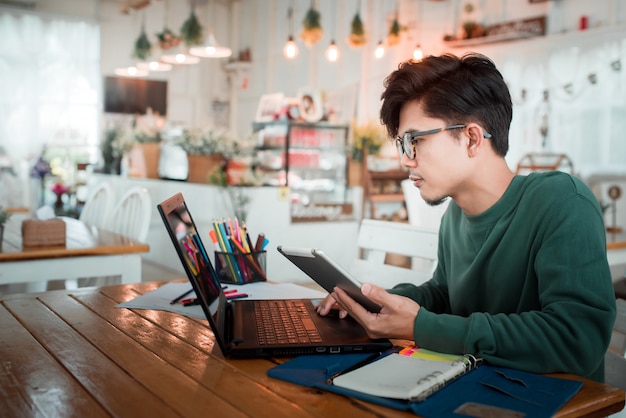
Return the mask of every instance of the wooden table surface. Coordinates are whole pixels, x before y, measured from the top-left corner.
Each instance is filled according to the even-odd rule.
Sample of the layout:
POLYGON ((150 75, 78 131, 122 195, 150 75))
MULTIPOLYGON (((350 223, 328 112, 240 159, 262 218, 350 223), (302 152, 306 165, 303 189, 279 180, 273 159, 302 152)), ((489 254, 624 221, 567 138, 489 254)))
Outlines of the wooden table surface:
POLYGON ((66 225, 66 245, 35 247, 22 247, 21 222, 10 219, 6 226, 0 253, 0 262, 7 261, 17 261, 80 256, 136 253, 149 252, 149 245, 109 231, 92 226, 73 218, 61 217, 66 225))
MULTIPOLYGON (((151 282, 74 290, 3 296, 0 306, 0 415, 10 417, 53 416, 120 416, 168 417, 172 416, 261 417, 415 417, 412 413, 399 411, 318 390, 303 387, 268 377, 266 371, 286 359, 223 359, 205 320, 193 319, 165 311, 120 309, 115 307, 118 303, 130 300, 165 283, 151 282)), ((558 417, 589 416, 604 416, 621 410, 624 405, 624 392, 609 386, 582 379, 585 386, 558 413, 558 417)))

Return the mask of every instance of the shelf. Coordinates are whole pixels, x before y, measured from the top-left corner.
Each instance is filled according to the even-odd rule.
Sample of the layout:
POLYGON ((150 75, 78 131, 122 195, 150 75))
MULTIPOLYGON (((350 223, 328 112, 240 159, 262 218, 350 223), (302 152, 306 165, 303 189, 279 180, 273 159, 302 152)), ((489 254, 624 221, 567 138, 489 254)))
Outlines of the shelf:
POLYGON ((586 29, 588 30, 573 30, 540 36, 524 37, 519 37, 515 39, 505 39, 505 36, 498 36, 449 41, 444 41, 443 44, 452 49, 463 49, 481 47, 477 49, 494 49, 511 48, 511 44, 514 43, 516 53, 520 52, 519 48, 526 50, 537 48, 544 50, 549 50, 555 48, 565 48, 574 46, 579 47, 597 47, 599 43, 609 40, 621 40, 626 34, 626 25, 615 25, 586 29))

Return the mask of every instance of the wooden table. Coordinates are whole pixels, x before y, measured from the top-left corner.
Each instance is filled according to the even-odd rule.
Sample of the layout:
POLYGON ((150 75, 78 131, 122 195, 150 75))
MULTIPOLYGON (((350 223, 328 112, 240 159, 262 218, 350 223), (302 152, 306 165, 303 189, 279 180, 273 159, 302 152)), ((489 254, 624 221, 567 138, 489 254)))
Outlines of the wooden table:
POLYGON ((94 227, 72 218, 62 218, 66 224, 66 246, 22 247, 21 221, 10 218, 6 225, 0 253, 0 284, 44 282, 55 279, 74 279, 80 277, 88 277, 122 275, 122 283, 129 283, 141 281, 141 254, 149 251, 149 245, 141 243, 115 233, 94 227))
MULTIPOLYGON (((229 360, 222 357, 205 320, 194 319, 163 311, 119 309, 115 305, 161 286, 163 282, 143 283, 6 296, 0 302, 0 412, 7 417, 52 416, 150 416, 283 417, 416 417, 412 413, 402 412, 322 391, 303 387, 268 377, 266 371, 284 359, 249 359, 229 360)), ((624 404, 624 391, 583 379, 584 387, 557 413, 558 417, 603 416, 622 410, 624 404)))

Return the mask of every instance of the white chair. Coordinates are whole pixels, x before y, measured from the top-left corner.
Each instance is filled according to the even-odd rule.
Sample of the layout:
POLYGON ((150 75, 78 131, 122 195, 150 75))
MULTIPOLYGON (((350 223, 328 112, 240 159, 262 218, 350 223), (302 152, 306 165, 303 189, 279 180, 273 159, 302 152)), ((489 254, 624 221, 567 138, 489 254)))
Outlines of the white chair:
POLYGON ((402 191, 404 195, 408 218, 410 224, 413 225, 432 228, 438 230, 441 219, 449 204, 449 198, 441 204, 436 206, 431 206, 427 204, 421 196, 419 191, 410 180, 406 179, 401 182, 402 191))
POLYGON ((113 190, 111 184, 108 182, 100 182, 95 188, 86 200, 83 208, 78 219, 88 224, 101 228, 106 228, 107 219, 111 212, 113 206, 114 198, 113 190))
MULTIPOLYGON (((113 207, 112 211, 101 228, 117 233, 141 242, 145 242, 148 232, 151 216, 151 199, 147 190, 137 186, 130 189, 125 193, 117 204, 113 207)), ((85 281, 84 285, 91 286, 103 282, 109 284, 116 276, 103 276, 101 277, 80 279, 85 281)), ((78 279, 74 278, 70 278, 65 280, 65 285, 66 289, 74 289, 78 287, 78 279)), ((137 281, 142 279, 138 276, 137 281)))
POLYGON ((372 283, 385 288, 390 288, 399 283, 412 283, 418 285, 430 279, 437 263, 438 230, 431 228, 420 227, 404 223, 369 219, 363 219, 360 226, 357 243, 361 253, 360 257, 354 260, 349 271, 360 281, 372 283), (385 262, 389 255, 398 255, 411 258, 410 268, 387 264, 385 262))
POLYGON ((139 241, 144 242, 147 236, 152 212, 152 202, 148 191, 144 188, 137 186, 128 190, 114 207, 112 212, 107 221, 106 229, 133 239, 139 241))

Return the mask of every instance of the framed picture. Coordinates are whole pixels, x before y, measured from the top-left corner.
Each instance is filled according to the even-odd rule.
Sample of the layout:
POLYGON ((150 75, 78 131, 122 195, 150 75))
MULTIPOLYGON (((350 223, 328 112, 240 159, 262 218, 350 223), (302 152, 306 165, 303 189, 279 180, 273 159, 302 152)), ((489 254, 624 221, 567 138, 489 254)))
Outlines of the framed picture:
POLYGON ((255 119, 255 122, 268 122, 273 121, 278 114, 279 114, 284 101, 284 93, 273 93, 271 94, 266 94, 262 96, 259 102, 255 119))
POLYGON ((306 88, 301 88, 298 92, 298 100, 300 107, 300 117, 307 122, 311 122, 312 123, 320 121, 324 115, 321 93, 317 90, 306 88))

